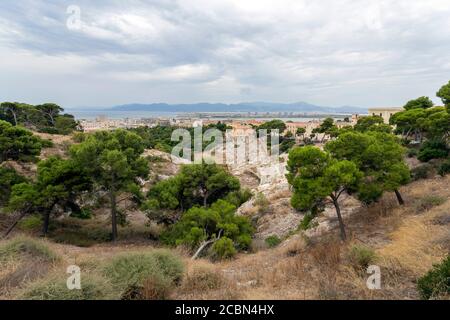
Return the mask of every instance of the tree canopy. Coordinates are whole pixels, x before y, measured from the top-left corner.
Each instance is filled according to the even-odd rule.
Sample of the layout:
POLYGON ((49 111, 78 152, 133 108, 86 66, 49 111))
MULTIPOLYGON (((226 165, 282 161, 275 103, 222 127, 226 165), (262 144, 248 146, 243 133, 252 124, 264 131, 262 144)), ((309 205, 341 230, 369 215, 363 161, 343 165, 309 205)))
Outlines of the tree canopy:
POLYGON ((85 172, 93 179, 94 186, 108 193, 111 212, 112 236, 112 240, 117 240, 117 224, 118 218, 117 201, 116 199, 119 192, 127 191, 134 192, 137 190, 137 178, 145 178, 148 174, 148 165, 145 159, 141 158, 144 148, 143 141, 137 134, 124 130, 119 129, 111 132, 97 132, 87 137, 85 141, 78 145, 74 145, 70 151, 72 158, 79 166, 84 168, 85 172))
POLYGON ((50 103, 35 106, 27 104, 15 102, 4 102, 0 104, 0 119, 8 122, 15 126, 19 125, 42 132, 57 134, 68 134, 75 130, 79 130, 79 124, 72 115, 61 113, 65 110, 56 104, 50 103))
POLYGON ((14 126, 7 122, 0 120, 0 163, 8 160, 31 161, 36 161, 40 153, 43 146, 48 146, 48 142, 41 139, 28 130, 19 126, 14 126))
POLYGON ((343 192, 357 188, 359 181, 363 175, 352 161, 334 159, 327 153, 313 146, 305 146, 307 147, 295 148, 289 153, 288 168, 288 181, 293 187, 293 195, 291 201, 293 207, 300 210, 312 210, 321 204, 326 198, 330 198, 335 208, 339 223, 342 239, 346 240, 346 233, 344 224, 340 209, 339 199, 343 192))
POLYGON ((432 108, 434 105, 433 101, 428 97, 423 96, 416 99, 408 101, 403 108, 406 110, 417 109, 425 109, 432 108))

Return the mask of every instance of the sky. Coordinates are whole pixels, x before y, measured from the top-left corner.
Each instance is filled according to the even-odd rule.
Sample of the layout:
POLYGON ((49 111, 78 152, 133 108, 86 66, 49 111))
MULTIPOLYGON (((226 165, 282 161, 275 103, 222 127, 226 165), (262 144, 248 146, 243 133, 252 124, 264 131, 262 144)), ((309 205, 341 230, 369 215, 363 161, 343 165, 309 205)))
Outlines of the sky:
POLYGON ((0 101, 17 101, 35 104, 53 101, 65 107, 110 106, 131 103, 182 103, 213 102, 234 103, 247 101, 286 102, 304 101, 323 106, 349 105, 362 107, 403 106, 407 100, 426 95, 439 102, 435 95, 438 89, 450 80, 450 0, 444 0, 227 0, 186 0, 182 1, 156 0, 68 1, 0 0, 0 101))

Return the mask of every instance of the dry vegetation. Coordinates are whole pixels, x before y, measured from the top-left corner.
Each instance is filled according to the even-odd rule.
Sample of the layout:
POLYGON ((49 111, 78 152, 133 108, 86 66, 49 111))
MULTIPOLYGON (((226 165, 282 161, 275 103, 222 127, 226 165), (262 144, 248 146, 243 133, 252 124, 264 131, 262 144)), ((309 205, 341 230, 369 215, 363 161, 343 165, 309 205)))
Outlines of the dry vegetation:
MULTIPOLYGON (((337 230, 321 236, 307 237, 300 233, 294 234, 277 247, 252 253, 239 254, 236 259, 217 263, 204 260, 191 261, 188 254, 179 250, 173 251, 184 260, 185 270, 181 281, 169 287, 157 277, 149 277, 138 295, 130 291, 130 297, 148 299, 349 299, 418 299, 416 281, 431 268, 433 264, 441 261, 450 250, 450 177, 416 181, 402 189, 407 205, 403 207, 398 206, 393 195, 386 195, 380 203, 361 209, 346 221, 352 239, 344 245, 339 241, 337 230), (367 290, 365 268, 369 263, 381 266, 382 278, 382 290, 367 290)), ((98 272, 98 267, 109 263, 118 256, 129 253, 151 253, 156 243, 149 241, 124 241, 114 245, 109 243, 97 244, 87 248, 57 243, 47 240, 32 240, 25 238, 27 245, 15 246, 16 255, 5 254, 15 247, 9 242, 2 241, 0 280, 0 299, 24 298, 24 290, 41 289, 42 284, 57 283, 53 289, 57 291, 67 266, 73 264, 79 265, 87 275, 84 281, 90 281, 95 284, 87 288, 83 295, 69 298, 120 298, 103 275, 98 272), (108 293, 96 296, 98 287, 108 293)), ((272 198, 284 197, 281 193, 272 198)))

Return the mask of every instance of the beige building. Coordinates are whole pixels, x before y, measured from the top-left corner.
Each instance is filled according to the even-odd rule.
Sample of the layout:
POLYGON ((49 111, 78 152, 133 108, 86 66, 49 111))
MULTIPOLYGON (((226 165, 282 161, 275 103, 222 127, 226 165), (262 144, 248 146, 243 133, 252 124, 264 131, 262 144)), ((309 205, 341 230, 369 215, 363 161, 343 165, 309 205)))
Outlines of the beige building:
POLYGON ((400 107, 393 107, 391 108, 369 108, 369 115, 372 116, 381 116, 386 124, 389 124, 389 121, 392 116, 396 113, 403 111, 404 109, 400 107))

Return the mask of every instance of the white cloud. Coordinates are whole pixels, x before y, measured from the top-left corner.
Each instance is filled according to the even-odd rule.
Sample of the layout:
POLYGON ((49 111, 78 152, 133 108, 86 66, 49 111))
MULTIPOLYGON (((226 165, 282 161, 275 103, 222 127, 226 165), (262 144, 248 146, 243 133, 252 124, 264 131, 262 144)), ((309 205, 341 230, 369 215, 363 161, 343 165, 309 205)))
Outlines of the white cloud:
POLYGON ((448 81, 449 67, 447 54, 450 50, 450 2, 446 0, 363 0, 359 1, 343 0, 262 0, 230 1, 208 0, 176 1, 161 0, 95 1, 80 0, 82 27, 79 31, 67 30, 66 25, 68 1, 21 1, 5 0, 0 3, 0 65, 3 71, 0 75, 0 95, 13 100, 42 100, 49 96, 59 98, 69 105, 105 105, 126 102, 151 102, 156 101, 179 102, 209 101, 236 102, 243 100, 300 101, 331 105, 352 104, 363 106, 397 105, 417 95, 434 95, 440 85, 448 81), (29 87, 29 83, 39 83, 39 90, 29 87), (53 89, 62 94, 53 94, 53 89))

